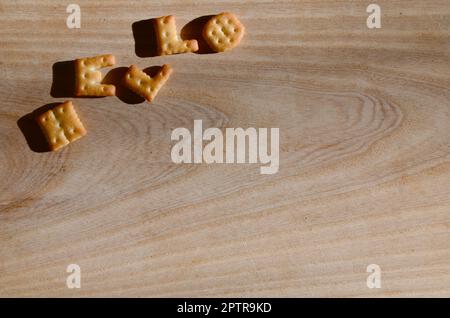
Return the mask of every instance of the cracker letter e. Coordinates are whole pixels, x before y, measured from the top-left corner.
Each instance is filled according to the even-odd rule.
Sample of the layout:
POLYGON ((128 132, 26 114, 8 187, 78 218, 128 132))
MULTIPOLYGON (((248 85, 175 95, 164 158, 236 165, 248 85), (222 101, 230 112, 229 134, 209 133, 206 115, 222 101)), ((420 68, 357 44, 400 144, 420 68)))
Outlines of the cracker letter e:
POLYGON ((115 85, 107 85, 101 84, 102 78, 102 73, 98 69, 105 67, 112 66, 115 64, 115 57, 111 54, 87 58, 83 58, 75 60, 75 75, 76 79, 75 84, 75 96, 115 96, 115 85))

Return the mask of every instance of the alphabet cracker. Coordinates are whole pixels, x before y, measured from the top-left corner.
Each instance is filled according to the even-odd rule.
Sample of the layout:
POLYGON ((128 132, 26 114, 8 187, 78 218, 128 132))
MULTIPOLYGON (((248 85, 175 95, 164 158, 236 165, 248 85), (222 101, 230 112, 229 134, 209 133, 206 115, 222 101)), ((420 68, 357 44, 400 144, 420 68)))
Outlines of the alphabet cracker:
POLYGON ((155 76, 151 77, 149 75, 142 71, 135 65, 131 65, 126 74, 124 80, 124 85, 139 95, 145 98, 148 102, 152 102, 154 98, 158 93, 161 88, 169 78, 172 72, 172 68, 168 64, 164 64, 159 72, 155 76))
POLYGON ((191 52, 195 52, 199 49, 197 40, 181 40, 177 33, 175 18, 174 16, 167 16, 154 19, 155 30, 156 32, 158 44, 158 55, 167 55, 183 53, 191 52))
POLYGON ((102 74, 98 69, 104 67, 113 66, 115 63, 115 57, 111 54, 87 58, 83 58, 75 60, 75 73, 76 79, 75 96, 115 96, 115 85, 107 85, 101 84, 102 74))
POLYGON ((67 101, 63 103, 37 117, 37 121, 43 132, 49 144, 51 150, 55 151, 82 137, 87 133, 77 114, 71 101, 67 101))
POLYGON ((239 44, 243 37, 245 32, 245 27, 237 18, 234 14, 228 12, 224 12, 211 18, 206 24, 203 30, 203 36, 205 40, 212 49, 217 52, 222 52, 233 49, 235 47, 239 44))

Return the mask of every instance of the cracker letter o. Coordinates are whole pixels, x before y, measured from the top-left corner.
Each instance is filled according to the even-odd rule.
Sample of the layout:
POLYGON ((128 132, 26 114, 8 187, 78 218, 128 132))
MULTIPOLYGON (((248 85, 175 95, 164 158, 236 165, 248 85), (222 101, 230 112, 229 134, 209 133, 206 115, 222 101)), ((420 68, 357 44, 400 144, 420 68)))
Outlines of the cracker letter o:
POLYGON ((205 40, 212 49, 217 52, 223 52, 234 48, 238 46, 244 35, 245 29, 244 25, 240 22, 234 14, 228 12, 224 12, 211 18, 206 24, 203 30, 203 36, 205 40))

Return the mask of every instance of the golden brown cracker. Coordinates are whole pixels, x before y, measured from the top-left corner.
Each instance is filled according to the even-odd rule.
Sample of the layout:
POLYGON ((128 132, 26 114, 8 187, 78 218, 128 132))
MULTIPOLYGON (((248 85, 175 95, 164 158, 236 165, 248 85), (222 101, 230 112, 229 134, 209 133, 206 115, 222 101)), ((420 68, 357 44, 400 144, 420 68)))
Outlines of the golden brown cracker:
POLYGON ((205 40, 212 49, 217 52, 223 52, 234 48, 239 45, 244 35, 245 31, 244 25, 240 22, 234 14, 228 12, 224 12, 211 18, 206 24, 203 30, 203 36, 205 40))
POLYGON ((106 85, 101 83, 103 77, 101 72, 97 69, 115 65, 115 57, 110 54, 87 58, 83 58, 75 60, 75 74, 76 78, 75 91, 75 96, 115 96, 115 85, 106 85))
POLYGON ((164 16, 166 17, 155 18, 154 22, 158 45, 158 55, 167 55, 183 53, 192 52, 198 51, 198 44, 197 40, 181 40, 178 35, 174 16, 164 16))
POLYGON ((51 109, 37 117, 37 121, 43 132, 49 144, 51 150, 55 151, 82 137, 87 133, 75 110, 71 101, 67 101, 51 109))
POLYGON ((152 102, 155 97, 158 93, 161 88, 169 78, 172 72, 172 68, 168 64, 164 64, 159 72, 155 76, 151 77, 147 74, 134 65, 131 65, 126 74, 124 80, 124 85, 139 95, 145 98, 148 102, 152 102))

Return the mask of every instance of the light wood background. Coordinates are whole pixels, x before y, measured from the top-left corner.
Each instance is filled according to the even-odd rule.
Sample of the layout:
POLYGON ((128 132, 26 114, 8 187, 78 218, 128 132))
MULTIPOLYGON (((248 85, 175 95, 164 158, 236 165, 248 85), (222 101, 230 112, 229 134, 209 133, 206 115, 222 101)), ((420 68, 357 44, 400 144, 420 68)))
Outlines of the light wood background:
MULTIPOLYGON (((366 26, 368 1, 333 0, 239 1, 174 0, 160 1, 76 1, 82 9, 82 29, 71 30, 66 27, 68 1, 38 0, 16 1, 0 0, 0 296, 345 296, 450 296, 450 0, 376 1, 382 8, 382 29, 370 31, 366 26), (192 129, 194 119, 202 119, 205 127, 280 127, 280 171, 276 175, 260 175, 258 165, 174 165, 170 158, 170 132, 178 126, 192 129), (104 53, 115 54, 118 68, 134 63, 143 68, 170 62, 176 71, 152 105, 129 98, 74 99, 65 92, 70 73, 61 62, 104 53), (179 32, 190 20, 227 10, 236 13, 248 29, 241 46, 226 54, 187 54, 164 57, 145 57, 152 38, 144 20, 168 14, 176 14, 179 32), (69 99, 73 100, 89 135, 57 153, 42 152, 29 114, 42 106, 69 99), (66 267, 72 263, 81 265, 82 289, 66 288, 66 267), (368 289, 366 267, 373 262, 382 268, 382 289, 368 289)), ((196 33, 195 25, 182 33, 196 33)))

